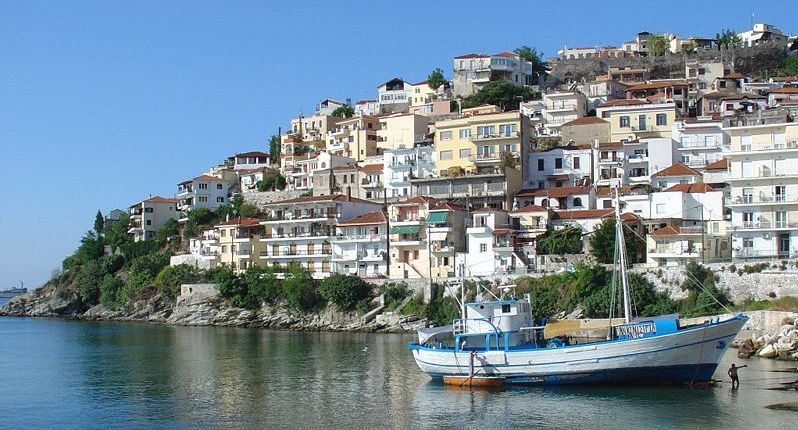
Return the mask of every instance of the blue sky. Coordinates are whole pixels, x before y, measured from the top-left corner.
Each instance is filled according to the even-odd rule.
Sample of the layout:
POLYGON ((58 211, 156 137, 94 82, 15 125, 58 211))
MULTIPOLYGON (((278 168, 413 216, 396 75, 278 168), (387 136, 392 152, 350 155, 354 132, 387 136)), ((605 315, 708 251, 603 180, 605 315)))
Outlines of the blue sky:
POLYGON ((788 2, 761 2, 743 7, 719 7, 709 2, 689 1, 649 2, 634 11, 622 2, 395 2, 276 2, 92 1, 52 2, 0 0, 0 187, 6 204, 0 214, 4 244, 0 248, 0 287, 15 285, 22 279, 29 286, 39 286, 76 246, 81 235, 92 226, 95 212, 125 207, 151 194, 174 195, 177 182, 197 174, 236 151, 265 149, 266 138, 300 112, 310 113, 318 99, 375 98, 377 85, 397 75, 411 81, 423 80, 434 67, 441 67, 450 75, 452 56, 470 52, 496 52, 527 44, 553 56, 561 46, 619 45, 640 30, 711 36, 723 28, 747 29, 754 11, 757 21, 773 24, 787 32, 797 32, 788 2))

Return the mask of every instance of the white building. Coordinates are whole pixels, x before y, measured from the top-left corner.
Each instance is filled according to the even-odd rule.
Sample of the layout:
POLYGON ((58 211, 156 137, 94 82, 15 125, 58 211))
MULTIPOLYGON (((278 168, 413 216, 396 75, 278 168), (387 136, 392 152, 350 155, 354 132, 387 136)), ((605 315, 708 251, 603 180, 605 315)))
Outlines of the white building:
POLYGON ((595 204, 595 190, 590 186, 563 186, 565 187, 542 188, 531 190, 523 190, 515 194, 515 206, 521 208, 530 205, 534 205, 546 208, 562 210, 584 210, 591 209, 595 204))
POLYGON ((394 78, 382 84, 378 88, 380 110, 386 112, 405 112, 410 107, 411 101, 413 85, 399 78, 394 78))
POLYGON ((379 101, 375 100, 361 100, 355 103, 354 109, 357 116, 372 116, 376 115, 380 113, 380 105, 379 101))
POLYGON ((677 163, 653 174, 651 178, 652 186, 660 190, 665 190, 676 185, 685 184, 694 184, 702 181, 703 175, 698 171, 680 163, 677 163))
POLYGON ((156 231, 171 219, 177 220, 178 216, 178 200, 159 196, 154 196, 130 206, 129 210, 130 222, 128 233, 132 235, 135 242, 154 238, 156 231))
POLYGON ((710 117, 699 117, 697 118, 680 119, 674 122, 672 134, 679 156, 678 161, 687 166, 695 169, 702 170, 709 164, 716 162, 722 158, 722 146, 723 142, 722 121, 714 120, 710 117))
POLYGON ((651 183, 651 174, 672 165, 677 157, 675 146, 671 138, 646 138, 631 141, 600 143, 594 153, 596 159, 593 164, 595 183, 599 186, 610 186, 618 183, 625 185, 646 184, 651 183))
POLYGON ((627 86, 617 81, 610 79, 605 78, 598 80, 582 84, 578 86, 579 91, 586 96, 586 111, 596 110, 596 107, 611 100, 618 99, 623 99, 626 97, 625 92, 627 86))
POLYGON ((229 196, 229 190, 234 181, 223 179, 208 175, 203 175, 184 181, 178 184, 178 189, 177 198, 179 202, 178 208, 181 212, 182 217, 186 217, 189 211, 198 208, 205 208, 214 210, 228 202, 229 196))
POLYGON ((332 268, 334 272, 358 276, 362 278, 386 278, 388 273, 387 258, 387 222, 384 213, 380 210, 361 215, 341 222, 335 227, 336 235, 330 238, 332 245, 332 268))
POLYGON ((506 238, 510 228, 510 219, 506 211, 490 208, 483 208, 472 212, 472 224, 466 229, 468 247, 467 253, 464 257, 464 276, 471 277, 492 276, 496 274, 511 273, 514 266, 514 245, 506 238), (503 236, 504 240, 499 240, 499 236, 503 236))
POLYGON ((765 43, 771 42, 775 44, 782 44, 786 46, 789 36, 784 34, 782 31, 771 25, 763 23, 757 23, 753 25, 752 29, 738 34, 738 36, 743 44, 747 46, 753 46, 765 43))
POLYGON ((260 224, 264 226, 264 232, 260 239, 266 250, 260 253, 260 260, 269 266, 283 267, 293 264, 298 264, 311 272, 313 278, 325 278, 332 272, 331 260, 332 256, 331 237, 335 235, 334 227, 342 220, 348 220, 361 215, 379 210, 382 205, 372 202, 336 194, 331 195, 302 197, 271 203, 265 205, 265 215, 260 224))
POLYGON ((590 185, 593 171, 591 149, 589 145, 585 146, 568 145, 555 147, 539 151, 529 151, 524 182, 528 188, 539 189, 547 188, 590 185))
POLYGON ((309 153, 307 158, 297 159, 290 171, 286 173, 287 189, 291 190, 308 191, 313 189, 313 177, 315 172, 320 171, 325 171, 329 169, 354 163, 353 159, 332 154, 325 151, 315 154, 309 153))
POLYGON ((228 162, 232 161, 235 171, 243 170, 247 170, 259 168, 267 168, 271 167, 271 163, 270 154, 259 151, 251 151, 243 153, 238 153, 228 158, 228 162))
POLYGON ((544 104, 543 119, 543 123, 548 135, 559 135, 561 126, 566 123, 586 115, 586 100, 584 95, 577 91, 557 91, 544 93, 542 97, 544 104))
POLYGON ((533 85, 537 83, 532 72, 532 66, 530 62, 521 59, 517 54, 510 52, 502 52, 494 55, 480 54, 468 54, 456 57, 453 61, 453 76, 452 80, 454 97, 466 97, 477 92, 488 82, 500 80, 505 80, 517 85, 533 85))
POLYGON ((384 151, 383 176, 385 194, 389 199, 410 197, 412 188, 410 179, 417 178, 427 178, 433 176, 435 169, 433 146, 428 144, 418 144, 384 151))
POLYGON ((730 199, 727 205, 731 210, 733 258, 785 258, 798 256, 798 178, 798 123, 778 123, 760 125, 727 127, 723 128, 729 143, 729 151, 724 154, 729 161, 730 169, 727 180, 730 186, 730 199))

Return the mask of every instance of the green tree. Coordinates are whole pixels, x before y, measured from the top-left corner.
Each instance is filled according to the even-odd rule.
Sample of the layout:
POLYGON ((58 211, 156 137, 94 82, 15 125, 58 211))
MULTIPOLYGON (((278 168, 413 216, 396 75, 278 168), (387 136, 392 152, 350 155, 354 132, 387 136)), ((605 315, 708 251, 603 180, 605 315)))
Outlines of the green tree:
POLYGON ((272 304, 278 301, 282 296, 281 280, 277 279, 274 273, 273 269, 264 267, 252 266, 244 273, 244 281, 248 286, 249 292, 259 305, 261 301, 267 303, 272 304))
POLYGON ((274 165, 279 165, 281 156, 281 143, 279 135, 272 135, 269 139, 269 144, 270 162, 274 165))
POLYGON ((122 306, 121 297, 120 292, 124 286, 124 282, 117 278, 111 275, 106 275, 103 279, 100 288, 100 303, 110 309, 115 310, 122 306))
POLYGON ((571 226, 567 226, 559 230, 547 229, 546 233, 537 241, 537 247, 538 253, 551 255, 568 254, 577 254, 582 253, 582 234, 581 229, 571 226))
POLYGON ((355 112, 353 107, 349 105, 344 105, 335 109, 331 114, 331 116, 342 118, 351 118, 355 112))
POLYGON ((95 305, 99 302, 100 294, 100 286, 106 273, 104 273, 100 265, 97 261, 89 261, 83 265, 75 277, 74 283, 78 296, 86 306, 91 306, 95 305))
POLYGON ((98 236, 101 236, 104 230, 104 218, 99 208, 95 217, 94 226, 94 230, 98 236))
POLYGON ((228 216, 233 217, 240 217, 245 218, 257 216, 257 208, 247 203, 241 195, 232 198, 229 203, 226 204, 219 207, 216 212, 219 219, 223 219, 228 216))
POLYGON ((293 266, 287 275, 282 285, 283 291, 283 296, 291 308, 298 310, 311 310, 317 308, 321 303, 321 299, 318 288, 317 282, 313 279, 308 271, 300 267, 293 266))
MULTIPOLYGON (((599 263, 608 264, 615 263, 615 219, 613 218, 605 218, 596 228, 591 235, 590 239, 591 253, 599 263)), ((639 240, 628 226, 624 224, 624 236, 626 248, 627 261, 631 262, 635 260, 640 244, 639 240)))
POLYGON ((485 104, 490 104, 498 106, 503 110, 513 110, 518 108, 521 102, 540 98, 540 94, 531 90, 527 87, 517 85, 505 80, 490 81, 482 87, 479 91, 463 99, 462 103, 462 108, 469 108, 479 106, 485 104))
POLYGON ((66 270, 72 267, 79 266, 98 259, 104 254, 104 246, 102 238, 98 237, 96 233, 92 230, 85 233, 81 240, 81 244, 72 256, 66 258, 62 265, 63 269, 66 270))
POLYGON ((668 39, 664 36, 660 35, 650 35, 646 38, 646 42, 648 47, 648 51, 651 55, 656 57, 665 55, 669 50, 669 43, 668 39))
POLYGON ((156 230, 155 237, 155 241, 162 247, 170 238, 177 237, 179 233, 179 224, 177 220, 173 219, 169 219, 160 227, 156 230))
POLYGON ((678 303, 678 309, 680 314, 687 317, 706 315, 717 313, 723 310, 723 305, 729 305, 731 303, 726 294, 718 289, 715 283, 715 275, 712 270, 695 262, 689 262, 685 269, 685 279, 681 286, 682 290, 688 292, 688 297, 678 303))
POLYGON ((359 277, 350 275, 337 274, 333 274, 321 282, 320 287, 321 296, 326 300, 337 305, 342 309, 347 310, 352 310, 357 302, 368 297, 371 292, 371 285, 359 277))
POLYGON ((731 29, 723 29, 720 33, 716 33, 716 39, 718 46, 727 48, 739 46, 742 41, 735 31, 731 29))
POLYGON ((117 221, 104 226, 104 237, 106 244, 111 246, 113 250, 115 250, 122 246, 132 242, 132 238, 128 232, 130 220, 128 213, 122 213, 117 221))
POLYGON ((156 276, 163 268, 169 264, 170 253, 166 251, 160 251, 139 257, 133 261, 128 278, 124 286, 120 299, 123 304, 143 297, 153 282, 156 276))
POLYGON ((798 75, 798 55, 790 55, 785 58, 783 72, 787 75, 798 75))
POLYGON ((447 82, 444 76, 442 69, 436 68, 428 75, 427 79, 427 83, 430 88, 436 91, 443 85, 447 82))
POLYGON ((539 51, 535 48, 524 45, 514 50, 514 51, 520 58, 529 62, 532 64, 532 72, 536 79, 547 75, 549 70, 548 63, 543 60, 543 52, 539 51))
POLYGON ((180 293, 180 285, 186 283, 191 283, 198 282, 202 277, 202 271, 196 267, 184 264, 169 266, 164 267, 158 274, 155 280, 155 284, 162 297, 171 302, 174 302, 180 293))

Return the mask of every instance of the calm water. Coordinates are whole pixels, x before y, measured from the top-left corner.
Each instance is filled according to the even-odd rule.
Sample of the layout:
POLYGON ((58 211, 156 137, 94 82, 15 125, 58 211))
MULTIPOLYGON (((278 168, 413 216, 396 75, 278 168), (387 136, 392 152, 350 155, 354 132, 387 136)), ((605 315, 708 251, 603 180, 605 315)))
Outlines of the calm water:
MULTIPOLYGON (((790 363, 748 360, 749 368, 741 370, 742 388, 732 393, 728 385, 712 389, 664 388, 514 388, 496 392, 456 390, 432 383, 418 370, 405 346, 411 336, 361 334, 281 332, 249 329, 174 327, 139 324, 82 322, 50 319, 0 318, 0 429, 33 428, 261 428, 519 428, 524 427, 565 428, 792 428, 798 420, 796 413, 764 409, 766 404, 798 400, 796 393, 763 390, 779 381, 798 379, 796 374, 772 373, 767 370, 788 367, 790 363)), ((733 353, 722 364, 716 378, 725 372, 733 353)))

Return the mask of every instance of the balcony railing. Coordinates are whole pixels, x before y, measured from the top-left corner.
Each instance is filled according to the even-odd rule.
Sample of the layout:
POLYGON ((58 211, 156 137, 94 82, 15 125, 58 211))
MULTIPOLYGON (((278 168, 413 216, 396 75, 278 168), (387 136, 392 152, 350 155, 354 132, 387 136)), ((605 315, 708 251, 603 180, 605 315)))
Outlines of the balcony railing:
POLYGON ((261 257, 272 257, 295 256, 323 256, 332 255, 332 249, 300 250, 281 250, 276 253, 267 251, 259 253, 261 257))
POLYGON ((785 150, 798 149, 798 140, 788 140, 783 143, 770 145, 753 146, 750 144, 742 144, 738 147, 740 152, 759 152, 772 151, 785 150))
POLYGON ((294 214, 285 214, 282 216, 278 216, 269 214, 261 217, 260 220, 263 221, 292 221, 310 219, 333 219, 337 218, 337 214, 327 213, 318 213, 306 214, 304 213, 298 216, 294 214))
POLYGON ((726 205, 751 204, 774 203, 793 203, 798 202, 798 196, 794 195, 774 194, 761 194, 757 196, 753 195, 744 195, 726 199, 725 201, 726 205))
POLYGON ((501 139, 514 138, 520 135, 518 131, 514 131, 512 132, 495 133, 487 134, 480 134, 472 135, 471 138, 472 141, 481 141, 488 140, 501 139))
POLYGON ((330 232, 320 231, 315 231, 311 232, 295 232, 273 233, 265 234, 260 237, 263 239, 294 238, 304 238, 325 237, 330 236, 330 232))

